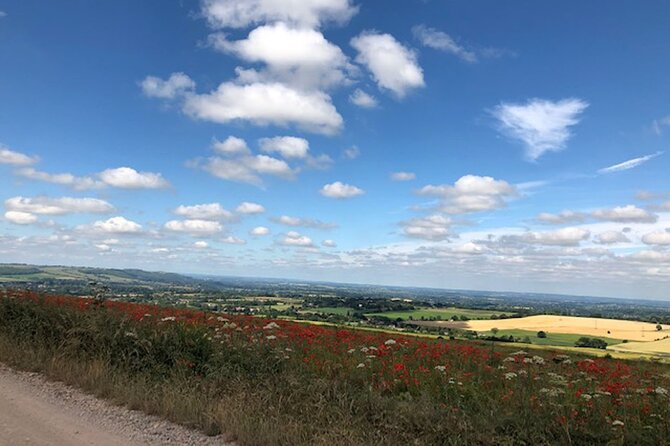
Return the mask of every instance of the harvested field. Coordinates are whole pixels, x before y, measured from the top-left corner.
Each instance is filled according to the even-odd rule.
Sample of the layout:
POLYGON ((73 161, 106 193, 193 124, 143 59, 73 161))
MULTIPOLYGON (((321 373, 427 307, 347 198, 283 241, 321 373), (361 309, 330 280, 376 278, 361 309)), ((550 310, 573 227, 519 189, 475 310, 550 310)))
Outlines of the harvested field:
POLYGON ((479 332, 487 332, 494 328, 501 330, 512 330, 545 331, 551 333, 577 334, 594 337, 605 337, 624 340, 646 342, 654 341, 664 338, 670 331, 670 325, 662 325, 663 331, 656 330, 656 324, 643 322, 594 318, 545 315, 539 315, 520 318, 516 318, 492 320, 475 320, 464 322, 439 321, 421 322, 415 322, 419 325, 472 330, 479 332))
POLYGON ((652 342, 632 342, 609 347, 607 348, 615 351, 635 353, 639 353, 649 355, 666 356, 670 356, 670 338, 652 342))

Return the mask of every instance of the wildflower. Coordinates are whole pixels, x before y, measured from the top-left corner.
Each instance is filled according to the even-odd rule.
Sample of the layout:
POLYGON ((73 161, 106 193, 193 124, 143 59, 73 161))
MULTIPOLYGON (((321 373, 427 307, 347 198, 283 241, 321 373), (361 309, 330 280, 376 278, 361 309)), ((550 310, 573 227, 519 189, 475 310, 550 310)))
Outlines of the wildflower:
POLYGON ((612 426, 619 426, 623 427, 624 426, 624 422, 619 420, 615 420, 612 422, 612 426))
POLYGON ((511 380, 517 377, 518 375, 516 373, 512 372, 507 372, 509 373, 505 373, 504 375, 507 380, 511 380))
POLYGON ((217 321, 222 322, 228 322, 229 320, 220 316, 219 315, 216 319, 217 321))
POLYGON ((525 351, 521 350, 516 352, 515 352, 510 355, 512 356, 526 355, 529 354, 525 351))
POLYGON ((666 396, 668 395, 668 390, 665 389, 665 388, 658 386, 660 387, 656 387, 656 388, 654 391, 657 395, 666 396))
POLYGON ((435 370, 439 371, 440 372, 445 372, 446 370, 446 366, 440 365, 436 366, 435 365, 435 370))
POLYGON ((393 345, 395 345, 397 342, 396 341, 392 339, 388 339, 384 344, 388 346, 393 345))
POLYGON ((266 336, 266 339, 269 340, 273 340, 277 338, 277 337, 273 335, 266 336))
POLYGON ((172 316, 167 316, 169 317, 165 317, 160 320, 164 322, 169 321, 176 321, 176 317, 172 316))
POLYGON ((587 401, 590 401, 592 398, 592 396, 588 394, 583 394, 582 393, 581 398, 587 401))
POLYGON ((364 368, 366 367, 364 363, 359 363, 357 366, 357 368, 364 368))
POLYGON ((125 336, 128 337, 136 338, 139 336, 134 332, 130 331, 126 331, 128 332, 125 332, 125 336))
POLYGON ((356 350, 354 349, 350 349, 346 352, 349 354, 351 354, 355 353, 356 350))
POLYGON ((262 328, 265 330, 279 329, 280 327, 277 323, 273 322, 271 322, 262 328))

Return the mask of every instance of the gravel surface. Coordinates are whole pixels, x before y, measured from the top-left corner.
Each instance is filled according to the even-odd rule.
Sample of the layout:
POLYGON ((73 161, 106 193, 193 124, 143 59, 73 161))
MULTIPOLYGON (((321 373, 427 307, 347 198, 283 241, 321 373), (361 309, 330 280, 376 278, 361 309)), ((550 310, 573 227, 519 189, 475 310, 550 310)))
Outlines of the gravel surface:
POLYGON ((201 433, 150 415, 113 405, 60 382, 47 381, 41 374, 17 371, 0 364, 0 445, 14 446, 27 445, 35 446, 58 445, 134 446, 145 445, 204 445, 237 446, 233 443, 226 443, 222 437, 209 437, 201 433))

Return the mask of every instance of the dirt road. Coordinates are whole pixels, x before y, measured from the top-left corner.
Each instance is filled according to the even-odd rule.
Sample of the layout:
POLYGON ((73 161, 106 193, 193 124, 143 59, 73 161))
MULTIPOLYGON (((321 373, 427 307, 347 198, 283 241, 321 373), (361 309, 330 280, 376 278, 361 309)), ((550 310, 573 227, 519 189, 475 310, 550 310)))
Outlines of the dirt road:
POLYGON ((0 364, 0 446, 44 446, 48 445, 69 446, 128 446, 151 445, 233 445, 225 442, 219 437, 208 437, 202 434, 142 413, 115 406, 60 383, 46 381, 38 374, 14 371, 0 364))

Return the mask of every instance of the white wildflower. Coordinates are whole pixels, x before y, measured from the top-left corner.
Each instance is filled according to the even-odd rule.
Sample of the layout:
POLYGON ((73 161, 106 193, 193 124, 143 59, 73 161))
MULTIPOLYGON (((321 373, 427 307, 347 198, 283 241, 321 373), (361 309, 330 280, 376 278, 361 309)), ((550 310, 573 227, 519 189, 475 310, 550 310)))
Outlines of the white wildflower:
POLYGON ((367 366, 363 363, 359 363, 357 366, 357 368, 364 368, 367 366))
POLYGON ((267 330, 278 329, 281 327, 276 323, 274 322, 270 322, 270 323, 263 327, 263 329, 267 330))
POLYGON ((507 372, 509 373, 505 373, 504 375, 507 380, 511 380, 517 377, 518 375, 516 373, 512 372, 507 372))
POLYGON ((169 321, 176 321, 176 317, 172 316, 167 316, 169 317, 165 317, 160 320, 164 322, 169 321))
POLYGON ((268 340, 272 340, 277 339, 277 337, 273 335, 268 335, 270 336, 266 336, 267 341, 268 340))
POLYGON ((612 426, 624 426, 624 422, 619 420, 615 420, 612 422, 612 426))
POLYGON ((384 344, 388 346, 393 345, 395 345, 397 342, 396 341, 392 339, 388 339, 384 344))
POLYGON ((446 370, 446 366, 442 365, 437 365, 436 367, 435 365, 435 370, 439 371, 440 372, 445 372, 446 370))

